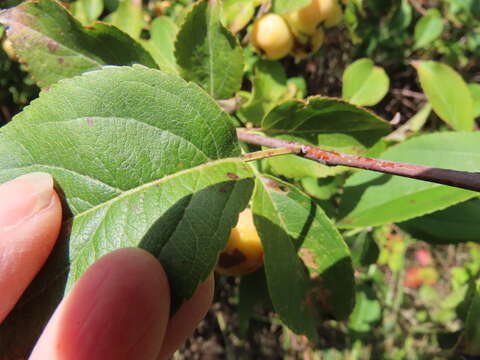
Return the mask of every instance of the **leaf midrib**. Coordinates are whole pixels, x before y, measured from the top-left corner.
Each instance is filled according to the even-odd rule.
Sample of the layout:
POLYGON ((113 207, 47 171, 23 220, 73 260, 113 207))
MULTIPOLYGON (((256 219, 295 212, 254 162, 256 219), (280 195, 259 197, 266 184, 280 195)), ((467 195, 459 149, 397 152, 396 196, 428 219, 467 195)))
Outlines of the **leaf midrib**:
POLYGON ((77 214, 74 218, 77 220, 103 207, 112 205, 114 203, 124 198, 148 188, 155 186, 181 176, 188 173, 192 173, 199 170, 199 169, 211 166, 214 164, 227 163, 232 162, 236 163, 240 163, 243 161, 239 158, 226 158, 228 159, 223 159, 209 162, 187 169, 166 176, 160 179, 155 180, 130 189, 107 201, 99 204, 81 213, 77 214))

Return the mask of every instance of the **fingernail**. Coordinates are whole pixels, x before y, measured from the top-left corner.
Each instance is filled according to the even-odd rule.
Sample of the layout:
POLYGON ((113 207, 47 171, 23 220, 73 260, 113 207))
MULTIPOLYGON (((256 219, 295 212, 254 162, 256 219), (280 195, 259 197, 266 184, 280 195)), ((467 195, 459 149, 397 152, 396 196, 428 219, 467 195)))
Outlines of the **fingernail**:
POLYGON ((36 172, 21 176, 0 186, 0 229, 4 230, 16 226, 46 208, 51 204, 54 192, 54 182, 51 174, 40 172, 36 172))

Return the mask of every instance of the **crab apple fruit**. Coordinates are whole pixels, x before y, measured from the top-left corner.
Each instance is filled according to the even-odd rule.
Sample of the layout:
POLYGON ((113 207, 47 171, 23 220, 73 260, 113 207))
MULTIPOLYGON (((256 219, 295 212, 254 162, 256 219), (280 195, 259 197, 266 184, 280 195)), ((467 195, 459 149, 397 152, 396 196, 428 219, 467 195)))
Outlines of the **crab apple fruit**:
POLYGON ((237 225, 232 229, 229 240, 226 247, 220 255, 215 270, 222 275, 235 276, 244 275, 256 271, 263 263, 263 249, 260 238, 255 227, 251 210, 248 208, 240 213, 237 225))
POLYGON ((343 18, 343 13, 340 4, 335 0, 334 3, 332 11, 328 18, 327 17, 324 23, 325 28, 330 28, 336 26, 340 24, 343 18))
POLYGON ((303 59, 317 52, 324 43, 325 35, 323 28, 318 28, 312 35, 308 37, 306 42, 304 44, 300 43, 296 43, 291 53, 295 58, 299 59, 303 59))
POLYGON ((266 58, 272 60, 280 59, 288 54, 292 49, 294 41, 293 35, 287 23, 280 15, 274 14, 266 14, 254 22, 251 39, 253 44, 260 52, 264 53, 266 58))
POLYGON ((295 35, 303 34, 312 35, 316 30, 319 24, 323 21, 329 18, 335 9, 335 5, 338 5, 337 0, 312 0, 308 5, 303 8, 287 14, 285 16, 291 27, 295 35))
POLYGON ((10 60, 14 61, 18 61, 18 58, 15 50, 13 47, 11 40, 5 38, 2 43, 2 47, 5 53, 6 53, 10 60))

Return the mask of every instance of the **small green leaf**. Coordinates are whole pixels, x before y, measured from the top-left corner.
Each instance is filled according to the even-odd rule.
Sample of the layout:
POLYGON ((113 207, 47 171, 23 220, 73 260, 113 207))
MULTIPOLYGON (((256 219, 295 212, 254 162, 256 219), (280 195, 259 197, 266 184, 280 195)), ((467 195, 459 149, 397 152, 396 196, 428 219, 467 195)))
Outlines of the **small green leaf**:
MULTIPOLYGON (((0 183, 29 172, 42 171, 52 174, 65 200, 67 218, 61 243, 68 248, 57 256, 70 267, 49 275, 47 283, 68 272, 67 289, 99 257, 117 248, 139 246, 148 250, 159 258, 168 275, 173 298, 172 306, 175 310, 210 273, 220 252, 224 248, 239 213, 247 204, 253 189, 253 172, 238 156, 240 152, 231 120, 209 96, 196 85, 169 74, 140 66, 130 67, 110 67, 60 82, 44 93, 11 122, 0 129, 0 183)), ((17 313, 20 318, 15 322, 23 331, 30 323, 38 332, 52 309, 50 302, 38 306, 35 298, 51 288, 41 281, 25 310, 17 313), (30 305, 39 308, 28 310, 30 305)), ((0 339, 15 337, 19 329, 5 328, 0 339)))
POLYGON ((349 329, 356 333, 358 335, 365 335, 372 331, 372 327, 381 319, 381 307, 374 289, 370 284, 363 284, 358 287, 356 294, 356 303, 352 314, 349 319, 348 325, 349 329))
POLYGON ((351 312, 354 300, 353 270, 349 250, 341 236, 323 211, 306 195, 293 186, 272 177, 263 177, 261 181, 257 180, 253 203, 254 220, 264 248, 265 269, 270 296, 275 309, 287 326, 297 333, 305 334, 310 337, 315 336, 313 328, 322 315, 328 314, 338 319, 345 319, 351 312))
POLYGON ((463 332, 455 348, 455 352, 458 354, 474 357, 480 356, 480 328, 479 324, 480 314, 480 281, 477 281, 475 287, 473 296, 468 313, 463 332))
POLYGON ((48 0, 25 1, 18 6, 0 12, 0 23, 7 27, 7 34, 13 45, 20 59, 27 64, 27 67, 40 87, 47 87, 64 78, 69 78, 87 71, 99 69, 104 65, 131 65, 135 63, 139 63, 149 67, 157 67, 151 56, 137 43, 127 35, 110 25, 102 23, 97 23, 89 28, 85 28, 55 1, 48 0))
POLYGON ((372 106, 380 102, 387 93, 389 88, 389 78, 383 68, 374 65, 373 61, 367 58, 363 58, 356 61, 348 66, 343 75, 343 80, 342 97, 346 99, 352 104, 362 106, 372 106))
POLYGON ((103 0, 77 0, 72 4, 70 9, 72 13, 82 24, 87 25, 91 24, 93 21, 97 20, 102 13, 104 8, 103 4, 103 0))
POLYGON ((105 20, 118 28, 132 37, 133 39, 138 40, 140 37, 141 31, 144 24, 142 9, 142 0, 118 0, 118 6, 116 10, 105 19, 105 20))
MULTIPOLYGON (((371 112, 339 99, 316 96, 310 98, 306 101, 290 100, 282 102, 270 111, 265 117, 262 123, 262 127, 267 134, 276 138, 319 146, 323 149, 353 154, 363 154, 383 136, 389 132, 390 125, 386 122, 371 112)), ((345 171, 347 167, 330 167, 296 156, 290 156, 271 158, 266 160, 277 174, 292 178, 311 177, 325 177, 335 175, 345 171)))
POLYGON ((295 11, 300 9, 308 5, 311 1, 312 0, 294 0, 296 1, 288 0, 272 0, 272 9, 274 13, 282 14, 295 11))
POLYGON ((225 25, 232 33, 236 33, 242 29, 250 22, 254 15, 257 4, 257 0, 225 0, 222 2, 223 8, 223 17, 225 25))
MULTIPOLYGON (((347 180, 340 207, 340 212, 343 218, 338 225, 347 228, 373 226, 402 221, 437 211, 477 196, 477 192, 401 177, 367 171, 362 171, 355 174, 347 180)), ((382 159, 457 170, 476 172, 480 170, 480 152, 478 146, 480 139, 480 133, 437 133, 414 138, 391 148, 382 155, 382 159)))
POLYGON ((283 66, 277 61, 260 60, 256 62, 254 69, 254 75, 252 79, 253 85, 252 96, 248 102, 236 113, 244 122, 249 122, 259 126, 265 115, 276 105, 287 96, 288 89, 287 86, 287 78, 283 66))
POLYGON ((435 112, 439 117, 454 129, 460 131, 472 131, 474 126, 473 103, 471 94, 465 82, 459 74, 449 66, 445 64, 433 61, 418 61, 413 64, 417 71, 419 76, 421 85, 435 112))
POLYGON ((439 211, 398 224, 401 228, 410 233, 417 238, 433 244, 453 244, 465 242, 480 242, 480 222, 478 221, 480 212, 480 199, 473 199, 450 207, 446 209, 439 211))
POLYGON ((480 116, 480 84, 475 83, 467 84, 470 91, 472 97, 473 103, 473 108, 474 118, 476 118, 480 116))
POLYGON ((149 40, 141 42, 144 46, 151 54, 159 66, 161 70, 169 72, 174 74, 178 74, 178 69, 174 52, 175 44, 174 46, 178 30, 177 26, 169 17, 161 16, 154 19, 151 24, 151 36, 149 40))
POLYGON ((220 22, 220 6, 217 1, 203 1, 196 4, 187 15, 178 35, 175 47, 175 55, 183 77, 187 80, 193 81, 205 88, 210 95, 217 99, 227 99, 240 89, 243 75, 243 51, 237 39, 220 22))
POLYGON ((442 33, 444 28, 442 15, 438 9, 433 8, 428 10, 424 16, 416 23, 414 37, 415 41, 414 45, 414 49, 422 48, 427 46, 435 40, 440 37, 442 33))

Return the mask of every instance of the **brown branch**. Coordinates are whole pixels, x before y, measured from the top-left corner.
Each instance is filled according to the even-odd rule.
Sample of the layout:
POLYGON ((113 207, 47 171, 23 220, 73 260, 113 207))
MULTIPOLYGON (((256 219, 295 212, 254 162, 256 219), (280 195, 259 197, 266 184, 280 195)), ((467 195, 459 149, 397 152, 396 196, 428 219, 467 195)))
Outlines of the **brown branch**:
POLYGON ((276 148, 287 148, 292 149, 292 152, 300 156, 326 165, 335 166, 340 165, 374 171, 416 179, 480 192, 480 173, 467 172, 402 163, 346 154, 323 150, 319 148, 291 141, 286 141, 255 134, 244 129, 237 129, 237 135, 239 140, 247 143, 276 148))

